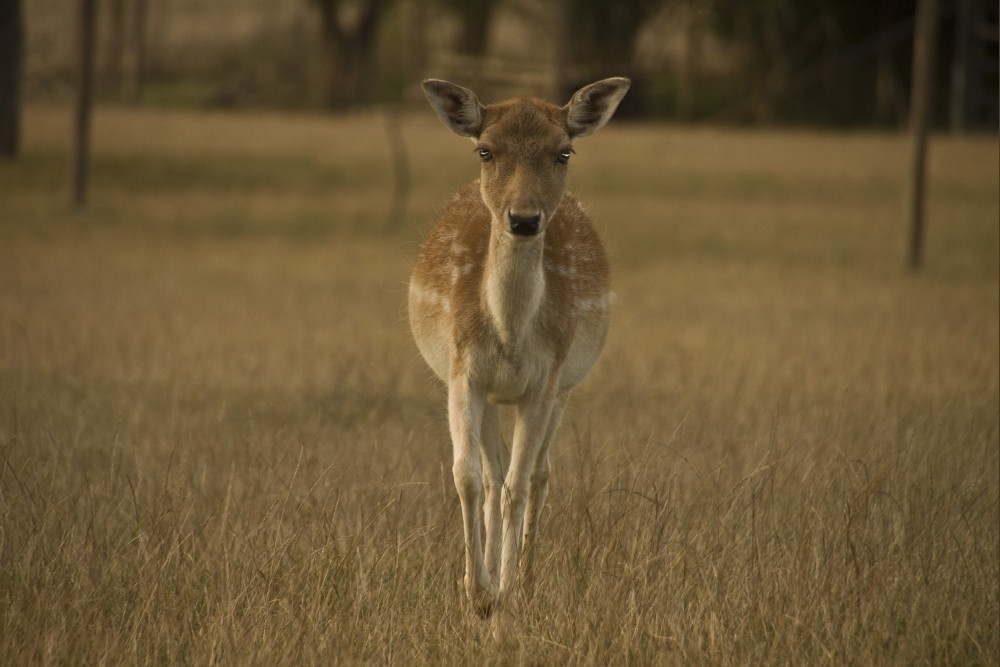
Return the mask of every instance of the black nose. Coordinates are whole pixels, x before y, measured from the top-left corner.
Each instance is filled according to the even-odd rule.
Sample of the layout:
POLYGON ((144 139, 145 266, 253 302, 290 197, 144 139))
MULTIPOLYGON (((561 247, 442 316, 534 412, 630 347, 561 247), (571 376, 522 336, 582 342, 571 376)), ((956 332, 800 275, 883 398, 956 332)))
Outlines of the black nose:
POLYGON ((539 226, 540 214, 525 216, 509 213, 508 215, 510 228, 511 232, 516 235, 529 236, 537 234, 539 226))

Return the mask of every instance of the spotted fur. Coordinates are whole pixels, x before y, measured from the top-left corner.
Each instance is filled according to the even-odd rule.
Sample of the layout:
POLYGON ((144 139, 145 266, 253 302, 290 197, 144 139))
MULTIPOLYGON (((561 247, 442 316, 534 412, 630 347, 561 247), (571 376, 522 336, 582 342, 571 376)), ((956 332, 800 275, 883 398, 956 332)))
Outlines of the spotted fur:
POLYGON ((603 246, 581 204, 565 193, 568 157, 575 137, 588 135, 607 122, 628 86, 626 79, 609 79, 581 89, 564 108, 526 97, 483 107, 471 91, 447 82, 430 80, 423 85, 429 101, 444 123, 457 134, 473 138, 482 161, 480 178, 460 191, 430 231, 419 252, 409 289, 409 318, 417 346, 434 372, 448 385, 449 422, 453 445, 453 474, 462 505, 466 550, 465 588, 480 615, 488 615, 512 590, 519 571, 525 580, 530 573, 535 532, 548 488, 548 451, 569 393, 595 365, 607 337, 611 300, 609 267, 603 246), (501 439, 496 405, 513 404, 516 413, 514 436, 509 460, 501 439))

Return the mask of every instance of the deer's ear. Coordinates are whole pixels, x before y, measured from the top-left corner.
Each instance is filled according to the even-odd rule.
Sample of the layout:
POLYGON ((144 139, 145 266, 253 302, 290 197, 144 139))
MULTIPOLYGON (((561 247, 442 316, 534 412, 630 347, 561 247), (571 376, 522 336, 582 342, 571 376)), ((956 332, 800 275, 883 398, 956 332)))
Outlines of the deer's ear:
POLYGON ((422 88, 430 104, 443 123, 458 135, 465 137, 478 137, 482 130, 483 118, 485 110, 471 90, 446 81, 434 79, 428 79, 422 82, 422 88))
POLYGON ((567 125, 571 138, 586 136, 595 132, 609 121, 630 86, 630 80, 622 77, 613 77, 596 82, 579 89, 564 108, 567 116, 567 125))

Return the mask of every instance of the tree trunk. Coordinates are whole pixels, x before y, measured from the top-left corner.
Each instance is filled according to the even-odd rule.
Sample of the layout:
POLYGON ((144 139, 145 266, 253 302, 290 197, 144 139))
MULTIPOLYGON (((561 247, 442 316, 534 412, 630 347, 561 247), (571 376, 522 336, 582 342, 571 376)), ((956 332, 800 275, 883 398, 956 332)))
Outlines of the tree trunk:
POLYGON ((81 208, 85 205, 86 197, 90 140, 90 123, 93 87, 93 71, 96 12, 96 0, 79 0, 78 31, 78 73, 74 122, 75 132, 74 161, 72 203, 77 208, 81 208))
POLYGON ((22 67, 23 57, 23 29, 21 0, 0 0, 0 157, 13 158, 17 156, 19 149, 22 67))
POLYGON ((910 240, 909 265, 911 270, 916 271, 921 267, 923 260, 927 136, 929 128, 933 96, 933 84, 937 26, 937 0, 920 0, 918 4, 913 52, 913 77, 911 86, 910 115, 911 150, 910 175, 907 204, 907 211, 910 224, 910 240))
POLYGON ((553 0, 552 5, 552 69, 550 99, 561 103, 574 83, 570 72, 571 58, 570 53, 571 49, 569 32, 570 24, 569 14, 570 8, 569 0, 553 0))
POLYGON ((121 93, 123 82, 123 71, 125 47, 126 21, 126 0, 109 0, 106 4, 108 17, 105 55, 102 68, 102 74, 105 85, 117 94, 121 93))
POLYGON ((316 0, 322 21, 322 35, 328 69, 327 80, 328 84, 327 101, 332 108, 343 108, 369 99, 373 91, 374 67, 374 48, 379 24, 383 13, 391 5, 391 0, 368 0, 359 5, 355 19, 343 26, 339 5, 335 0, 316 0))
POLYGON ((459 52, 467 55, 480 57, 484 55, 487 45, 488 33, 493 11, 497 4, 491 0, 462 0, 460 15, 462 26, 456 47, 459 52))
POLYGON ((141 100, 145 78, 147 42, 148 6, 148 0, 133 0, 133 10, 131 15, 132 25, 128 33, 128 42, 125 52, 127 56, 125 63, 122 91, 124 100, 133 104, 138 104, 141 100))
POLYGON ((346 34, 335 40, 327 37, 325 48, 328 68, 327 83, 329 87, 327 95, 328 105, 332 108, 345 108, 363 99, 365 95, 363 90, 364 76, 361 71, 363 58, 356 36, 352 34, 346 34))
POLYGON ((411 171, 407 148, 398 107, 393 107, 385 110, 385 131, 393 168, 393 186, 391 202, 388 217, 388 226, 393 229, 401 229, 405 223, 411 185, 411 171))
POLYGON ((695 92, 697 88, 697 70, 701 55, 701 38, 703 27, 702 9, 698 2, 689 1, 683 10, 685 34, 677 71, 677 94, 675 104, 675 113, 678 120, 687 121, 692 120, 695 104, 695 92))
POLYGON ((950 125, 953 132, 961 133, 965 130, 967 107, 969 62, 971 36, 972 0, 958 0, 958 7, 955 31, 955 44, 951 72, 951 84, 949 104, 950 125))

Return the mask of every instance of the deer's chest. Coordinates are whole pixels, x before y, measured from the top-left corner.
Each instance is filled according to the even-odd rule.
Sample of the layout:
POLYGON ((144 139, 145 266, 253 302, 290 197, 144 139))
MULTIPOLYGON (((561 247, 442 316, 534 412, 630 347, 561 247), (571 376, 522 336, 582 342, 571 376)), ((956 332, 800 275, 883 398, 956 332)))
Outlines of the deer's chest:
POLYGON ((475 382, 482 387, 491 403, 517 403, 534 388, 545 384, 545 380, 555 369, 555 358, 539 337, 528 332, 516 343, 506 342, 495 335, 488 335, 478 342, 482 343, 467 350, 468 365, 475 382))

